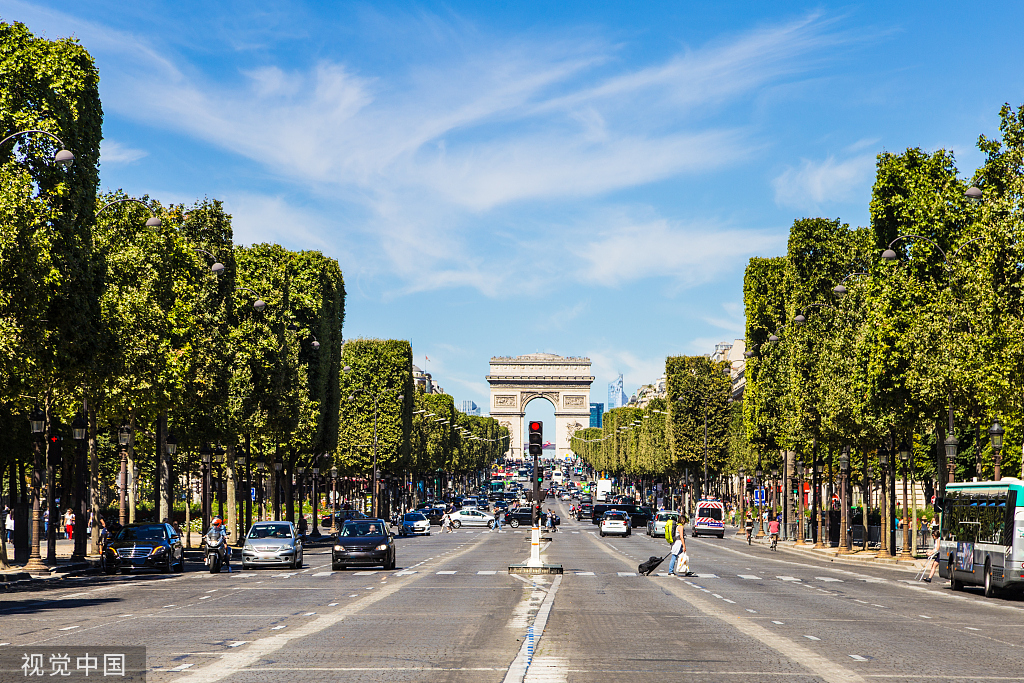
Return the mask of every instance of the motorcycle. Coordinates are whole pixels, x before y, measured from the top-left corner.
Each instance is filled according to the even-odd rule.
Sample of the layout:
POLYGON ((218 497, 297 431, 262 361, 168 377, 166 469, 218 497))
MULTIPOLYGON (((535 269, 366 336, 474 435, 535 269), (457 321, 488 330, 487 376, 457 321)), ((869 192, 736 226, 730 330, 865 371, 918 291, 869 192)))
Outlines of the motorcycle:
POLYGON ((205 563, 209 568, 210 573, 219 573, 223 564, 229 564, 229 557, 230 549, 227 543, 227 536, 230 536, 230 532, 225 531, 222 535, 207 534, 204 539, 204 543, 206 547, 205 558, 205 563))

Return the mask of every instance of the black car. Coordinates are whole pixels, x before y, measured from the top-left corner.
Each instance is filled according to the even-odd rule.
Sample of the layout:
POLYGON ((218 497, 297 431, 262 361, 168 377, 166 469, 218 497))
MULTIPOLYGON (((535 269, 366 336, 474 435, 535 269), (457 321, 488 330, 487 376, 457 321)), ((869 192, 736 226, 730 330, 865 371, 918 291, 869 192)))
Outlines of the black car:
MULTIPOLYGON (((345 521, 351 520, 365 519, 369 517, 365 514, 356 510, 339 510, 334 513, 334 517, 338 528, 342 526, 345 521)), ((322 518, 321 522, 321 526, 331 529, 331 515, 329 514, 322 518)))
POLYGON ((101 558, 101 566, 107 574, 113 574, 119 569, 126 574, 133 569, 154 569, 166 573, 173 571, 180 572, 184 571, 184 559, 183 548, 180 537, 169 524, 158 523, 124 525, 105 546, 101 558))
POLYGON ((432 526, 440 526, 442 523, 442 519, 445 513, 445 507, 428 507, 416 510, 426 516, 432 526))
MULTIPOLYGON (((532 513, 530 508, 521 508, 517 510, 505 513, 504 523, 514 528, 521 526, 530 526, 532 523, 532 513)), ((547 514, 542 512, 540 523, 542 527, 546 526, 547 514)), ((556 514, 553 519, 554 526, 560 525, 560 517, 556 514)))
POLYGON ((653 517, 654 513, 652 508, 648 506, 640 506, 630 503, 610 503, 608 504, 598 504, 593 506, 590 513, 591 517, 591 523, 598 524, 604 513, 610 510, 616 510, 624 512, 629 516, 632 527, 646 527, 648 522, 653 517))
POLYGON ((396 554, 394 540, 385 521, 380 519, 347 520, 336 537, 332 552, 332 569, 338 570, 348 566, 382 566, 386 569, 394 569, 396 564, 396 554))

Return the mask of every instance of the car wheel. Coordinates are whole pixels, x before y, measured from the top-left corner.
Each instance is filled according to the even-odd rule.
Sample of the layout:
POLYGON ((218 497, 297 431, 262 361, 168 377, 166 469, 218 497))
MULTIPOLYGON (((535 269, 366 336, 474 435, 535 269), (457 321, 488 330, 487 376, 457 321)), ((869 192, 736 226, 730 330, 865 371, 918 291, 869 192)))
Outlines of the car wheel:
POLYGON ((426 533, 427 536, 430 536, 431 534, 432 533, 428 530, 426 533))
POLYGON ((172 563, 170 555, 166 559, 165 564, 160 568, 160 572, 166 574, 171 573, 172 569, 172 563))
POLYGON ((600 537, 605 537, 605 532, 604 534, 603 530, 599 532, 600 537))
POLYGON ((338 571, 342 569, 343 569, 343 565, 336 563, 332 563, 332 570, 334 571, 338 571))
POLYGON ((948 564, 948 569, 951 585, 951 590, 955 591, 959 591, 963 589, 963 582, 955 578, 954 571, 955 566, 952 556, 948 564))
POLYGON ((984 597, 989 598, 993 598, 996 593, 996 589, 992 581, 992 572, 990 562, 986 561, 984 572, 984 597))
POLYGON ((495 525, 495 524, 494 520, 489 520, 487 524, 487 525, 489 529, 493 529, 495 525))
POLYGON ((298 569, 302 567, 303 563, 303 559, 301 554, 299 554, 296 558, 294 563, 293 568, 298 569))
POLYGON ((386 568, 389 570, 394 570, 396 567, 396 558, 392 558, 390 562, 388 564, 386 568))
POLYGON ((251 569, 252 567, 253 566, 243 561, 241 565, 243 571, 246 571, 251 569))
POLYGON ((724 533, 720 534, 718 536, 719 539, 724 539, 724 533))
POLYGON ((462 524, 460 520, 456 519, 457 520, 452 520, 452 527, 455 528, 461 528, 462 524))
POLYGON ((513 528, 517 528, 521 525, 518 519, 513 518, 509 523, 509 525, 513 528))
POLYGON ((121 574, 126 575, 130 574, 131 572, 131 568, 127 567, 122 567, 120 570, 121 574))

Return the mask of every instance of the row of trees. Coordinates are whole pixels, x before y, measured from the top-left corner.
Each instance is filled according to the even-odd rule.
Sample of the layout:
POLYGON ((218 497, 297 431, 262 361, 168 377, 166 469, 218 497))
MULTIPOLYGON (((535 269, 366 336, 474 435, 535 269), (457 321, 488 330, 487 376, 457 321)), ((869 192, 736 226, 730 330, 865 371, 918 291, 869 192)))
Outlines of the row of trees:
POLYGON ((695 481, 703 481, 706 469, 708 482, 727 470, 729 459, 730 373, 728 363, 714 361, 704 356, 679 356, 666 359, 666 397, 652 399, 645 407, 626 407, 613 409, 604 414, 601 428, 589 428, 576 431, 571 442, 571 449, 597 471, 621 475, 640 481, 651 481, 655 478, 676 479, 688 472, 695 481))
MULTIPOLYGON (((22 547, 28 536, 26 502, 45 486, 53 515, 56 505, 87 497, 95 515, 119 494, 119 431, 129 432, 127 476, 147 481, 148 504, 134 498, 140 486, 127 486, 130 512, 149 507, 148 518, 167 519, 183 498, 197 471, 201 447, 222 445, 230 526, 238 522, 234 500, 243 474, 235 468, 238 455, 281 463, 287 515, 294 515, 290 476, 299 467, 335 465, 347 475, 368 475, 370 452, 364 445, 376 441, 381 472, 464 472, 484 467, 500 454, 503 435, 495 421, 457 413, 449 397, 426 395, 413 386, 411 346, 405 341, 342 340, 345 290, 339 263, 315 251, 290 251, 276 244, 234 245, 230 218, 219 201, 207 199, 188 205, 165 205, 149 197, 97 191, 102 117, 96 68, 86 50, 73 39, 53 41, 35 37, 23 25, 0 23, 0 138, 13 135, 0 149, 0 429, 0 487, 20 514, 15 530, 22 547), (86 461, 74 458, 72 422, 84 420, 86 461), (45 438, 34 442, 27 417, 38 409, 43 414, 45 438), (70 150, 75 159, 65 167, 52 161, 60 149, 70 150), (448 417, 447 423, 422 419, 425 409, 448 417), (88 482, 86 494, 76 492, 75 482, 88 482), (48 481, 33 481, 34 474, 45 469, 48 481)), ((7 562, 0 542, 0 565, 7 562)))
POLYGON ((806 463, 826 461, 834 465, 840 450, 849 445, 854 478, 884 449, 894 454, 902 442, 913 449, 913 472, 942 486, 947 480, 1020 473, 1020 458, 1001 455, 1020 452, 1024 353, 1024 108, 1002 107, 1000 114, 1001 140, 978 139, 985 161, 969 180, 959 176, 952 154, 944 150, 929 153, 916 148, 879 155, 870 208, 871 226, 853 229, 837 219, 811 218, 795 220, 784 257, 750 259, 744 286, 748 354, 744 411, 745 435, 764 468, 781 466, 782 452, 793 451, 806 463), (994 448, 987 432, 996 420, 1006 429, 1002 450, 994 448))
POLYGON ((703 471, 703 414, 708 409, 708 476, 776 470, 793 477, 793 463, 820 464, 831 482, 839 475, 839 453, 849 446, 851 481, 867 481, 882 448, 894 456, 903 443, 911 450, 910 472, 930 489, 952 479, 1021 474, 1021 458, 1001 456, 1020 452, 1024 435, 1024 175, 1024 109, 1000 109, 1000 139, 978 138, 985 161, 969 180, 961 177, 949 151, 926 152, 916 148, 879 155, 870 206, 871 226, 856 229, 831 217, 794 220, 785 256, 750 259, 744 278, 746 333, 745 393, 742 403, 728 404, 728 370, 701 358, 668 358, 666 398, 653 401, 645 408, 626 407, 605 413, 603 429, 583 429, 573 438, 573 450, 598 470, 629 476, 673 476, 685 469, 703 471), (1006 430, 1001 449, 994 448, 988 431, 1006 430))

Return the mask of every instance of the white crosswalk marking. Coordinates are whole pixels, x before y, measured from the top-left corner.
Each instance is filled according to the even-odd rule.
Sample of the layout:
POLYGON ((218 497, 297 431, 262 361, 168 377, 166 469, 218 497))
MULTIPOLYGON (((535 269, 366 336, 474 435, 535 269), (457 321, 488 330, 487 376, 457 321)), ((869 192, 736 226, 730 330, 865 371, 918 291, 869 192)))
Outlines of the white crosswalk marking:
POLYGON ((323 572, 319 572, 312 574, 313 577, 317 577, 328 576, 332 575, 335 573, 332 571, 325 571, 323 572))
POLYGON ((814 577, 815 579, 826 582, 843 582, 843 580, 832 577, 814 577))
POLYGON ((493 570, 484 570, 482 571, 478 571, 477 574, 480 575, 495 575, 497 572, 493 570))
POLYGON ((438 575, 453 575, 457 573, 457 571, 439 571, 435 573, 438 575))
POLYGON ((174 672, 179 672, 184 671, 193 666, 192 662, 191 663, 183 664, 173 668, 168 669, 167 671, 174 672))
POLYGON ((720 578, 715 574, 709 574, 699 573, 695 575, 698 578, 720 578))
POLYGON ((624 577, 636 576, 638 575, 634 572, 617 572, 617 576, 624 577))
POLYGON ((589 571, 586 571, 582 572, 575 572, 576 577, 577 576, 595 576, 595 572, 589 571))
POLYGON ((398 572, 394 575, 397 576, 406 576, 411 575, 417 573, 415 570, 404 570, 399 572, 398 572))
POLYGON ((358 571, 353 573, 354 576, 369 576, 374 575, 379 572, 375 571, 358 571))
POLYGON ((738 575, 739 578, 747 580, 761 580, 761 577, 754 575, 738 575))
POLYGON ((800 579, 795 577, 789 576, 779 576, 775 577, 783 581, 794 582, 800 582, 800 579))
POLYGON ((856 654, 850 654, 849 656, 850 658, 855 660, 856 661, 867 661, 867 658, 864 657, 856 654))

